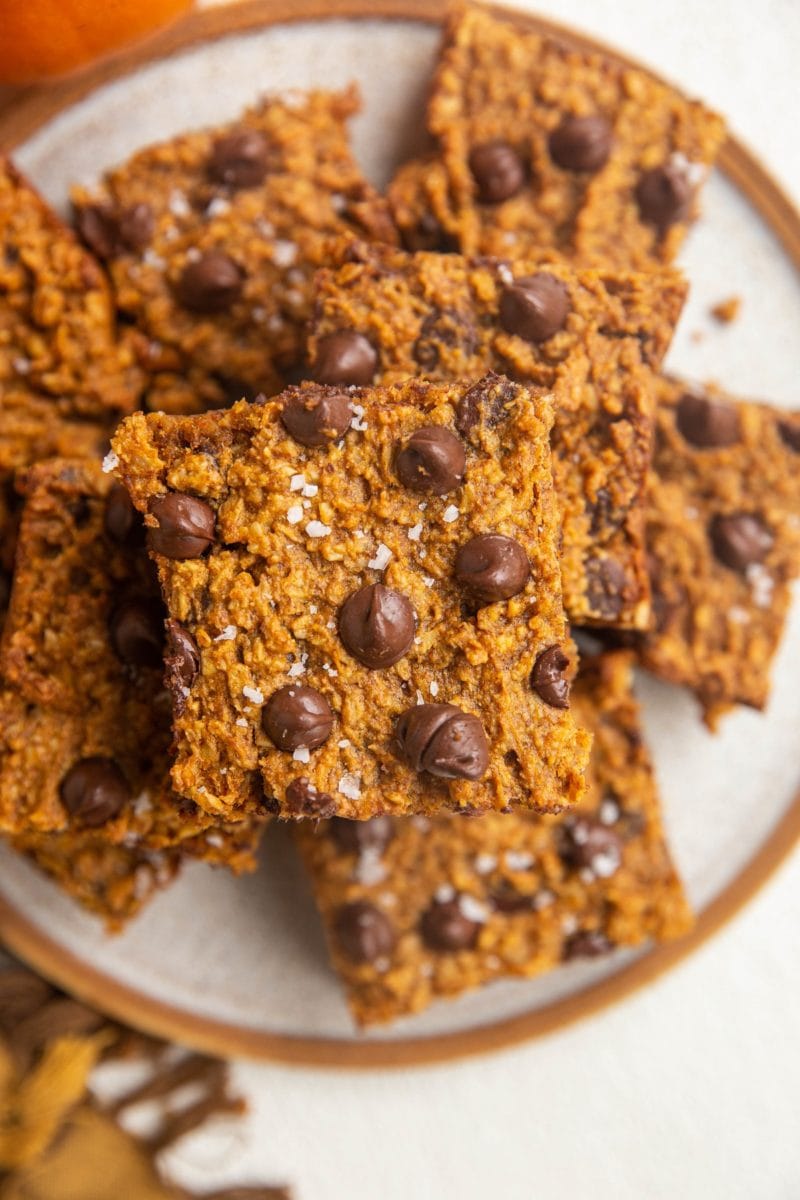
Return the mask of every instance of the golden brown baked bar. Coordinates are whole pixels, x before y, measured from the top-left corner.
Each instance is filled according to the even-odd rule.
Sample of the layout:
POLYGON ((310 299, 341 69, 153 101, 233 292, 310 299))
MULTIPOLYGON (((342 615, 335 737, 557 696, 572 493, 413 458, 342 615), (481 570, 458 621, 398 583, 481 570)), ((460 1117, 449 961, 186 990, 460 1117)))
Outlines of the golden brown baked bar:
POLYGON ((505 976, 533 976, 580 957, 593 957, 649 939, 663 940, 682 935, 691 926, 691 913, 664 839, 651 761, 641 736, 637 706, 631 690, 630 654, 618 652, 584 661, 572 695, 576 714, 595 733, 586 795, 574 812, 557 817, 526 814, 397 819, 379 817, 361 825, 337 819, 297 826, 297 837, 324 921, 334 966, 343 979, 354 1018, 364 1026, 420 1011, 437 998, 453 996, 505 976))
POLYGON ((49 453, 91 453, 112 420, 137 406, 142 384, 142 373, 133 358, 129 339, 115 328, 114 312, 106 278, 97 263, 8 160, 0 157, 0 474, 24 466, 49 453))
POLYGON ((267 99, 227 126, 188 133, 138 152, 130 161, 108 172, 96 190, 75 189, 76 224, 89 245, 109 266, 119 310, 136 325, 141 360, 149 375, 146 407, 175 412, 201 411, 260 393, 274 394, 298 365, 302 350, 302 330, 310 311, 311 282, 315 269, 326 261, 328 240, 348 234, 394 240, 395 232, 385 203, 362 177, 349 147, 345 121, 359 109, 358 93, 353 87, 340 93, 314 92, 267 99))
POLYGON ((657 445, 647 500, 647 540, 653 595, 654 628, 637 642, 643 665, 661 677, 692 688, 700 701, 706 722, 713 729, 720 715, 738 703, 761 710, 768 699, 770 667, 782 633, 791 598, 789 585, 800 571, 800 414, 735 399, 715 386, 702 387, 666 377, 660 381, 657 445))
POLYGON ((549 399, 495 376, 477 386, 410 381, 384 389, 295 388, 268 402, 185 418, 136 414, 120 427, 114 441, 121 477, 146 520, 168 610, 197 663, 176 688, 174 789, 208 811, 228 819, 260 808, 266 795, 285 817, 467 810, 569 806, 581 796, 588 741, 568 712, 566 633, 561 597, 548 439, 552 413, 549 399))
POLYGON ((402 167, 388 192, 399 228, 410 248, 448 249, 518 260, 547 250, 584 263, 642 268, 672 260, 698 211, 698 192, 723 143, 726 129, 720 117, 650 76, 599 54, 573 49, 548 36, 521 30, 479 8, 456 9, 449 19, 428 105, 427 125, 437 144, 434 157, 402 167))
POLYGON ((474 379, 491 369, 554 391, 556 406, 552 444, 555 487, 562 514, 561 565, 566 608, 573 622, 646 629, 649 619, 649 590, 644 549, 643 494, 651 453, 656 369, 667 349, 686 294, 686 283, 677 272, 622 273, 609 269, 594 271, 537 259, 515 264, 422 252, 411 255, 388 247, 350 247, 344 266, 319 272, 308 356, 315 377, 329 383, 389 383, 417 374, 439 379, 474 379))

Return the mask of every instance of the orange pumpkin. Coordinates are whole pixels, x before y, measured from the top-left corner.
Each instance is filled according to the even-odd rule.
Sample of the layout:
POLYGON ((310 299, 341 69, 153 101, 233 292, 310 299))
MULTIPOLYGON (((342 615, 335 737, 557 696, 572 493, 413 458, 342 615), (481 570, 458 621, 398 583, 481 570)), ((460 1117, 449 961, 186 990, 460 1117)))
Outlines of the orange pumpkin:
POLYGON ((0 0, 0 83, 21 84, 68 73, 101 56, 137 39, 167 23, 191 5, 192 0, 0 0))

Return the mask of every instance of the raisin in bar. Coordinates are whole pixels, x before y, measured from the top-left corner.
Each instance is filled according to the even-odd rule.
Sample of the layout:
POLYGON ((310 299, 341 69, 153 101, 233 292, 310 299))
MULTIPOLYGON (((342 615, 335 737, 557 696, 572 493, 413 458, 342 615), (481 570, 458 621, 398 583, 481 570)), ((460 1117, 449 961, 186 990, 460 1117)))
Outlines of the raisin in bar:
POLYGON ((146 406, 176 412, 197 411, 280 389, 285 373, 295 370, 302 351, 302 331, 310 311, 311 282, 315 269, 325 262, 329 238, 349 234, 395 240, 386 204, 362 177, 350 150, 345 122, 360 106, 353 88, 340 93, 313 92, 266 100, 230 125, 188 133, 138 152, 130 161, 107 173, 97 190, 75 189, 76 225, 91 248, 109 265, 119 311, 137 327, 141 360, 149 375, 146 406))
POLYGON ((137 406, 142 389, 142 374, 134 359, 129 339, 116 329, 108 283, 99 265, 7 159, 0 158, 0 476, 52 453, 93 454, 106 437, 109 423, 137 406))
POLYGON ((121 426, 114 441, 121 477, 145 519, 174 633, 198 667, 176 688, 174 789, 208 811, 228 819, 263 804, 265 794, 284 817, 335 815, 364 819, 381 812, 401 813, 534 807, 545 810, 570 805, 581 796, 589 740, 568 712, 565 643, 548 438, 552 415, 550 401, 502 378, 488 378, 477 387, 409 381, 387 389, 341 389, 312 385, 288 390, 275 400, 192 417, 136 414, 121 426))
POLYGON ((666 377, 660 382, 657 444, 647 502, 647 535, 653 593, 654 628, 638 641, 642 663, 655 674, 695 691, 708 724, 713 729, 720 715, 737 703, 762 710, 768 698, 770 668, 782 633, 791 598, 789 585, 800 571, 800 415, 736 399, 715 387, 702 388, 666 377))
POLYGON ((154 572, 145 551, 143 526, 124 489, 94 463, 55 459, 32 466, 24 481, 25 495, 8 616, 0 648, 0 670, 5 684, 0 691, 0 831, 9 836, 57 835, 61 849, 89 835, 132 848, 155 850, 179 844, 186 853, 216 862, 220 859, 218 840, 231 849, 231 865, 239 869, 251 867, 260 824, 256 818, 243 830, 217 826, 203 811, 173 795, 169 786, 170 700, 162 684, 164 616, 154 572), (249 857, 243 852, 241 837, 250 837, 249 857))
POLYGON ((434 234, 465 253, 527 259, 532 252, 553 251, 580 262, 641 268, 672 260, 697 213, 700 189, 726 138, 722 118, 649 75, 597 53, 573 49, 546 35, 522 30, 477 8, 459 9, 449 19, 428 105, 427 125, 438 146, 433 161, 411 163, 400 171, 388 192, 398 224, 409 246, 419 247, 434 234))
POLYGON ((665 844, 651 762, 641 737, 637 706, 631 690, 631 655, 619 651, 584 662, 572 694, 576 715, 595 733, 586 795, 575 812, 557 817, 526 814, 401 819, 379 817, 361 824, 336 819, 297 827, 297 841, 309 871, 327 933, 333 964, 343 980, 353 1016, 363 1026, 424 1010, 436 998, 451 997, 500 978, 537 975, 572 960, 606 954, 616 947, 676 937, 691 927, 690 910, 665 844))
POLYGON ((418 374, 439 379, 476 378, 491 369, 554 391, 556 406, 552 443, 554 480, 564 526, 561 565, 566 609, 573 621, 645 629, 649 622, 649 585, 645 560, 643 495, 651 453, 656 369, 667 349, 686 294, 685 281, 671 269, 646 274, 573 269, 560 263, 509 264, 422 252, 410 255, 392 248, 352 245, 341 268, 320 271, 308 353, 314 377, 328 383, 387 383, 418 374))

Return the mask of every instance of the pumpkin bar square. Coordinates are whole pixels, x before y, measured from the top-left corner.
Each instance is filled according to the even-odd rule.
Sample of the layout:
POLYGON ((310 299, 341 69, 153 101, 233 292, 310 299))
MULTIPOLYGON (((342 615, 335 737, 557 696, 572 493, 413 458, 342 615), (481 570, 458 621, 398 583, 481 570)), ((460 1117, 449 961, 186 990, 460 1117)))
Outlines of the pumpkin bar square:
POLYGON ((135 850, 156 850, 180 844, 185 853, 217 863, 222 846, 230 849, 230 866, 250 868, 260 825, 255 819, 246 829, 228 829, 173 793, 169 787, 170 701, 163 684, 164 615, 154 571, 145 551, 143 526, 124 489, 96 464, 74 460, 53 460, 32 466, 22 482, 25 492, 8 616, 0 648, 0 831, 7 835, 38 839, 52 833, 62 847, 99 838, 135 850), (241 844, 245 834, 251 843, 245 854, 241 844))
POLYGON ((197 667, 174 682, 175 790, 207 811, 229 819, 263 805, 265 795, 281 816, 293 818, 513 808, 561 809, 580 798, 589 741, 568 710, 568 672, 548 438, 552 417, 550 399, 504 379, 489 376, 476 386, 409 381, 387 388, 340 389, 312 384, 288 390, 272 401, 189 417, 134 414, 113 439, 119 474, 143 514, 175 634, 197 667))
POLYGON ((25 466, 50 452, 93 453, 113 420, 138 406, 143 378, 127 337, 118 332, 108 283, 97 261, 80 245, 73 232, 54 213, 8 159, 0 157, 0 474, 25 466))
POLYGON ((656 449, 647 499, 647 538, 653 595, 654 627, 637 641, 642 664, 656 675, 694 690, 711 729, 723 713, 738 703, 762 710, 768 700, 770 667, 779 644, 791 599, 790 584, 800 572, 800 414, 736 399, 715 386, 700 387, 666 376, 660 382, 656 449))
POLYGON ((552 438, 553 474, 562 523, 561 568, 566 609, 573 622, 645 629, 649 622, 649 589, 644 546, 644 491, 652 447, 655 371, 667 349, 686 294, 685 280, 671 268, 645 274, 586 269, 540 260, 514 264, 426 252, 411 254, 389 248, 362 245, 349 247, 345 264, 319 273, 308 355, 314 377, 328 383, 389 383, 418 373, 436 379, 475 379, 490 369, 554 392, 555 418, 552 438))
POLYGON ((393 210, 406 243, 417 248, 436 233, 443 248, 455 247, 465 253, 525 259, 533 252, 552 251, 578 262, 641 268, 672 261, 698 212, 698 196, 726 137, 723 118, 648 74, 596 52, 571 47, 546 34, 523 30, 478 8, 461 8, 449 18, 427 108, 427 124, 437 147, 430 161, 413 162, 401 170, 389 190, 393 210))
POLYGON ((186 133, 138 152, 129 161, 107 172, 97 188, 76 188, 73 194, 77 229, 110 271, 117 307, 137 331, 140 359, 148 374, 146 408, 190 413, 279 390, 301 357, 303 328, 309 314, 313 273, 326 261, 328 240, 348 235, 395 240, 396 236, 386 203, 362 177, 349 146, 346 122, 361 106, 355 87, 339 93, 311 92, 268 98, 225 126, 186 133))
POLYGON ((452 997, 501 978, 533 976, 580 958, 591 958, 650 940, 662 941, 684 934, 692 923, 690 910, 665 843, 652 765, 641 735, 638 710, 632 691, 631 654, 620 651, 583 661, 572 693, 575 715, 595 734, 584 797, 573 812, 559 816, 524 814, 398 819, 379 817, 361 824, 336 819, 297 826, 296 839, 308 869, 327 934, 333 965, 343 981, 355 1020, 365 1026, 420 1012, 437 998, 452 997))

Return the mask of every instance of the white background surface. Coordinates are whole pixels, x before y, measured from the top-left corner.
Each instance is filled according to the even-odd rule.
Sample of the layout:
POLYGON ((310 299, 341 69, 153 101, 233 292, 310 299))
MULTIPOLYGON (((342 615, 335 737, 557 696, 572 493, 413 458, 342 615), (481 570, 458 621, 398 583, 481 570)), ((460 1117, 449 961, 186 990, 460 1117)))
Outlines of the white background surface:
MULTIPOLYGON (((796 855, 749 909, 714 941, 656 985, 604 1014, 544 1040, 462 1064, 397 1072, 357 1074, 239 1064, 234 1083, 248 1096, 253 1111, 242 1128, 219 1128, 184 1143, 170 1164, 185 1182, 200 1186, 269 1178, 292 1182, 298 1200, 589 1200, 752 1200, 782 1200, 800 1196, 800 1132, 797 1112, 800 1095, 800 855, 796 855)), ((535 9, 624 48, 715 105, 800 202, 800 147, 796 125, 798 93, 796 60, 800 51, 799 0, 716 0, 558 0, 540 0, 535 9)), ((758 304, 758 295, 746 293, 745 304, 758 304)))
MULTIPOLYGON (((665 979, 606 1013, 544 1040, 457 1065, 364 1075, 240 1064, 235 1079, 250 1098, 252 1113, 243 1132, 216 1131, 185 1143, 173 1162, 188 1183, 269 1177, 291 1181, 300 1200, 606 1200, 789 1200, 800 1196, 800 852, 796 854, 739 919, 665 979)), ((800 203, 800 142, 797 131, 800 6, 796 0, 595 0, 539 0, 535 10, 588 30, 644 60, 717 107, 800 203)))

